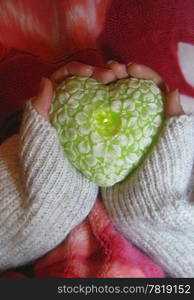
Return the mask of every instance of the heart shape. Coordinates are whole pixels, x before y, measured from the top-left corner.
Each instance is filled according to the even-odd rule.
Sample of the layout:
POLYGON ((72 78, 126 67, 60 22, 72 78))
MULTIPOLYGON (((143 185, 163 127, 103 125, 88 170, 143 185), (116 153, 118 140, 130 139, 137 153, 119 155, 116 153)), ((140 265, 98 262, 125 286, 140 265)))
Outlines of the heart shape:
POLYGON ((133 78, 121 79, 111 84, 105 85, 91 78, 73 76, 66 79, 56 90, 50 112, 50 119, 52 124, 57 130, 61 144, 67 157, 76 168, 83 173, 86 177, 95 182, 100 186, 111 186, 118 182, 123 180, 133 170, 137 167, 155 139, 161 127, 163 116, 163 96, 159 88, 150 80, 146 80, 133 78))

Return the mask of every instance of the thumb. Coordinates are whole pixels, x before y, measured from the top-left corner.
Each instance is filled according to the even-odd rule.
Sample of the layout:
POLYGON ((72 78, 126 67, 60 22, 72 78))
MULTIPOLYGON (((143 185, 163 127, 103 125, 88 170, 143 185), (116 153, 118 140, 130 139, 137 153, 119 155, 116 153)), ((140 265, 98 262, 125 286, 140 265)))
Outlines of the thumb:
POLYGON ((165 111, 168 116, 178 116, 182 114, 184 114, 184 112, 181 105, 180 100, 180 95, 178 90, 176 90, 169 92, 166 96, 165 111))
POLYGON ((52 100, 53 96, 53 87, 52 83, 48 78, 42 77, 40 84, 39 90, 37 96, 32 100, 32 104, 39 114, 43 116, 46 120, 49 120, 49 116, 48 115, 52 100))

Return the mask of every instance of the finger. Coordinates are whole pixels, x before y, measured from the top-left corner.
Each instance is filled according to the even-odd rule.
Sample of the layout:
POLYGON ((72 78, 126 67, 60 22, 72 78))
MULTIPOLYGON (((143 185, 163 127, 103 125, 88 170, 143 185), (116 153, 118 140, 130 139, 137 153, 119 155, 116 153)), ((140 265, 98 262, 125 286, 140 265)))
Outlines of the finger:
POLYGON ((32 100, 32 104, 39 114, 43 116, 46 120, 49 120, 48 114, 49 112, 53 96, 53 88, 52 83, 48 78, 44 78, 44 76, 41 80, 40 87, 37 96, 32 100))
POLYGON ((166 93, 165 108, 165 113, 169 116, 179 116, 183 114, 184 114, 184 112, 181 105, 180 100, 180 96, 178 90, 173 90, 175 91, 172 91, 167 94, 166 93))
POLYGON ((164 93, 168 92, 168 88, 161 76, 156 72, 150 68, 144 65, 132 63, 130 64, 128 64, 127 69, 128 75, 134 77, 142 79, 151 80, 155 82, 158 86, 164 93))
POLYGON ((59 83, 63 81, 66 77, 76 75, 74 76, 79 76, 90 77, 93 73, 94 67, 89 65, 77 62, 70 62, 52 74, 51 79, 53 81, 59 83))
POLYGON ((105 84, 115 81, 117 79, 113 71, 105 68, 101 68, 95 67, 94 71, 93 72, 92 78, 93 78, 98 81, 105 84))
POLYGON ((127 69, 125 64, 121 64, 115 61, 109 61, 107 64, 108 66, 113 72, 117 78, 118 79, 126 78, 129 77, 128 72, 127 74, 127 69))

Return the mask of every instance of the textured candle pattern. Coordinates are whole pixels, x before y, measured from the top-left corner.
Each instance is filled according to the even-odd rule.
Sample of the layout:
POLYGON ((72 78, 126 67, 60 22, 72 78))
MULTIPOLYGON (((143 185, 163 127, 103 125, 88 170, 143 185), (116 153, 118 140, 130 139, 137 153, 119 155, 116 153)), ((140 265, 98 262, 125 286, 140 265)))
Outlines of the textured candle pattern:
POLYGON ((117 82, 107 85, 102 84, 91 78, 77 77, 73 76, 65 80, 57 90, 55 94, 52 107, 50 112, 51 122, 57 130, 61 144, 68 158, 76 168, 82 172, 85 176, 95 182, 100 186, 110 186, 122 180, 137 166, 157 135, 162 123, 163 107, 163 97, 161 91, 152 81, 132 78, 118 80, 117 82))

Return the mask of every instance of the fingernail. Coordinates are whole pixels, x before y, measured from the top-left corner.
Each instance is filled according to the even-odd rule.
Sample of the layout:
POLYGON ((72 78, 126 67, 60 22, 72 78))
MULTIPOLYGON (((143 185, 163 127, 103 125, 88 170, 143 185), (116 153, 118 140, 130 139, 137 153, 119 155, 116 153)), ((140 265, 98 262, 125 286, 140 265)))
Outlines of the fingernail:
POLYGON ((180 114, 183 114, 184 112, 184 110, 181 104, 180 93, 179 94, 179 89, 175 89, 174 92, 176 96, 176 102, 178 110, 179 115, 180 114))
POLYGON ((170 92, 173 94, 174 94, 175 100, 176 98, 176 103, 179 104, 180 99, 179 95, 179 91, 180 90, 176 89, 170 92))
POLYGON ((176 95, 176 100, 177 104, 180 104, 180 100, 179 89, 175 89, 174 92, 176 95))
POLYGON ((180 96, 179 89, 177 89, 175 90, 176 96, 176 100, 177 104, 179 107, 180 112, 181 114, 185 113, 184 109, 181 102, 181 97, 180 96))
MULTIPOLYGON (((166 92, 170 92, 170 89, 167 83, 165 81, 164 84, 164 89, 166 92)), ((177 91, 179 92, 178 88, 177 91)), ((175 91, 176 91, 176 90, 175 89, 175 91)))

